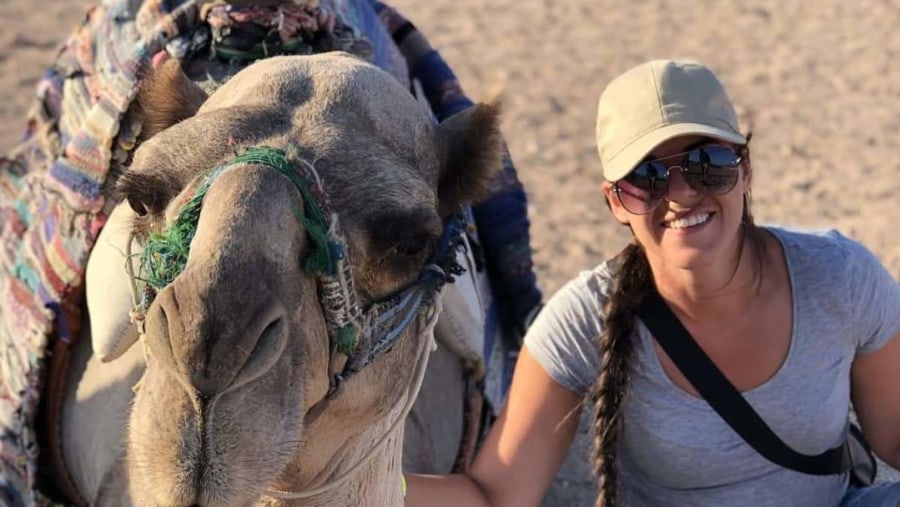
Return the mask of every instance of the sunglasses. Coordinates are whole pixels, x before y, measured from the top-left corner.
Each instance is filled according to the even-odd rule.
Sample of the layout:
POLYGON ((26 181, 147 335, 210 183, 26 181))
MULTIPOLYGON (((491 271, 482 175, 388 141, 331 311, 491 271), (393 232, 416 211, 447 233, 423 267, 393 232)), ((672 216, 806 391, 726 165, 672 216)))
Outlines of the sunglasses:
POLYGON ((671 170, 678 168, 686 183, 694 190, 709 195, 722 195, 728 193, 736 186, 740 173, 739 169, 746 152, 746 146, 741 146, 738 152, 728 146, 717 145, 710 145, 695 148, 685 152, 657 159, 643 161, 622 179, 613 184, 613 191, 625 209, 633 214, 646 214, 656 208, 668 194, 671 170), (663 161, 680 157, 680 165, 667 166, 663 161))

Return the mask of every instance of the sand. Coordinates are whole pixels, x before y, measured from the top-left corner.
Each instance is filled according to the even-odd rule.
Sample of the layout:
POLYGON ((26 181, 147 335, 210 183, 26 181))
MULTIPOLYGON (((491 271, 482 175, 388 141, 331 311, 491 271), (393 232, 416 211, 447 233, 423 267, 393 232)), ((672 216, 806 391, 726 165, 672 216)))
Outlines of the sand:
MULTIPOLYGON (((592 136, 597 95, 611 78, 643 60, 662 57, 698 58, 713 67, 726 84, 746 123, 753 128, 754 212, 759 222, 805 228, 835 228, 865 244, 880 258, 895 278, 900 278, 900 233, 897 226, 900 159, 895 146, 900 138, 900 16, 900 0, 820 0, 816 2, 679 0, 612 1, 608 0, 494 0, 488 3, 471 0, 395 0, 394 4, 422 29, 454 68, 470 95, 477 99, 504 89, 504 132, 530 198, 529 209, 539 282, 547 297, 578 272, 617 252, 627 239, 627 231, 613 221, 599 191, 601 176, 592 136)), ((52 59, 58 43, 81 18, 85 2, 57 0, 4 0, 0 5, 0 91, 0 150, 10 146, 21 135, 22 118, 30 103, 34 81, 52 59)), ((590 480, 583 458, 587 451, 585 436, 581 435, 544 505, 590 505, 590 480)))

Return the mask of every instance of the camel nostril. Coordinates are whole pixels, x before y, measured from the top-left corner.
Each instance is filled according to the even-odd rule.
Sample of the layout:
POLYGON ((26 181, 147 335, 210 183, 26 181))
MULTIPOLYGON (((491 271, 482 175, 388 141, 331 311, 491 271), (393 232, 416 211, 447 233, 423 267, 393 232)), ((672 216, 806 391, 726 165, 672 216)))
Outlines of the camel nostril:
POLYGON ((288 325, 284 306, 276 300, 247 303, 226 292, 207 293, 199 276, 184 272, 174 283, 160 291, 147 317, 147 344, 151 354, 161 367, 176 377, 185 388, 199 395, 211 397, 249 382, 263 375, 276 364, 279 355, 286 345, 288 325), (219 308, 233 308, 232 312, 215 312, 219 308))
POLYGON ((278 317, 268 324, 264 329, 260 336, 259 342, 257 344, 254 350, 259 349, 261 343, 267 340, 273 339, 277 334, 280 330, 280 326, 282 326, 284 319, 280 317, 278 317))
POLYGON ((282 314, 270 321, 265 327, 259 336, 257 341, 246 362, 238 374, 232 387, 238 387, 252 381, 271 369, 281 356, 287 342, 287 324, 282 314))
POLYGON ((144 321, 146 345, 152 357, 168 368, 177 370, 181 367, 177 358, 176 349, 177 345, 172 342, 172 336, 180 336, 183 332, 183 328, 178 316, 178 304, 171 286, 157 293, 156 302, 148 313, 144 321))

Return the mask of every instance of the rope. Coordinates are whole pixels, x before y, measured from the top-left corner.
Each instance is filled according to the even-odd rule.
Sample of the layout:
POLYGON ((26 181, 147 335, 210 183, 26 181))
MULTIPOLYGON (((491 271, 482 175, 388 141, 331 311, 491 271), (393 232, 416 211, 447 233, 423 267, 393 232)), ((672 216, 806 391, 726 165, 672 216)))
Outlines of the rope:
POLYGON ((321 188, 321 182, 317 180, 317 195, 311 192, 307 181, 296 171, 283 150, 266 147, 250 148, 225 165, 218 168, 208 175, 179 213, 172 225, 160 233, 151 233, 142 255, 141 270, 142 280, 159 290, 171 283, 184 269, 189 253, 191 241, 195 235, 203 200, 212 182, 228 168, 241 164, 262 164, 276 169, 293 183, 301 194, 305 210, 301 220, 311 240, 311 249, 304 261, 304 269, 313 274, 334 274, 335 264, 330 251, 328 224, 320 202, 324 202, 324 193, 321 188))
POLYGON ((329 242, 329 221, 326 217, 326 200, 323 187, 312 165, 298 159, 307 171, 312 172, 316 182, 310 182, 299 173, 285 151, 280 149, 262 146, 249 148, 226 165, 226 167, 242 164, 259 164, 268 166, 277 170, 291 181, 301 194, 304 207, 304 212, 301 221, 311 241, 311 250, 304 259, 304 269, 313 274, 334 274, 335 265, 329 242))
POLYGON ((460 275, 462 270, 453 257, 454 250, 459 247, 462 222, 457 216, 447 222, 435 257, 420 276, 414 287, 407 288, 401 304, 394 301, 377 304, 363 312, 358 299, 347 254, 346 242, 338 227, 337 217, 330 212, 322 180, 312 165, 296 155, 295 148, 289 153, 281 149, 263 146, 249 148, 226 164, 217 168, 206 177, 179 213, 172 225, 160 233, 152 233, 142 254, 140 269, 142 278, 134 276, 131 269, 132 293, 136 303, 131 318, 140 325, 154 292, 170 284, 185 268, 190 251, 190 244, 196 233, 203 200, 213 181, 227 169, 241 164, 262 165, 276 170, 290 180, 301 195, 304 211, 298 217, 310 241, 310 248, 302 260, 303 268, 318 279, 319 299, 328 324, 329 337, 338 352, 348 356, 360 351, 360 356, 350 361, 354 365, 367 364, 399 336, 425 301, 445 283, 460 275), (393 324, 393 329, 379 340, 372 341, 372 323, 379 332, 386 324, 393 324), (135 280, 144 281, 147 294, 138 304, 135 280), (406 308, 411 296, 418 291, 418 297, 411 308, 406 308), (407 312, 398 324, 390 321, 402 311, 407 312), (361 336, 368 338, 361 347, 361 336))
POLYGON ((195 234, 202 206, 202 201, 214 179, 229 166, 222 166, 208 175, 197 189, 195 193, 182 209, 171 226, 159 233, 151 233, 142 254, 141 271, 142 280, 151 286, 160 289, 170 284, 183 270, 187 262, 190 249, 190 244, 195 234))
MULTIPOLYGON (((337 218, 328 211, 327 199, 321 179, 312 165, 293 154, 289 155, 285 150, 263 146, 249 148, 226 164, 217 168, 207 176, 181 210, 172 225, 160 233, 152 233, 142 254, 140 266, 141 277, 135 277, 130 269, 133 296, 137 291, 134 281, 139 280, 158 290, 170 284, 185 268, 190 250, 190 244, 196 233, 203 200, 213 181, 227 169, 242 164, 264 165, 276 170, 289 179, 301 195, 304 212, 298 217, 310 240, 310 249, 302 260, 303 269, 319 279, 320 295, 329 325, 329 335, 343 355, 351 355, 359 343, 361 312, 346 255, 346 243, 337 226, 337 218)), ((132 310, 132 322, 142 321, 150 300, 146 298, 132 310)))

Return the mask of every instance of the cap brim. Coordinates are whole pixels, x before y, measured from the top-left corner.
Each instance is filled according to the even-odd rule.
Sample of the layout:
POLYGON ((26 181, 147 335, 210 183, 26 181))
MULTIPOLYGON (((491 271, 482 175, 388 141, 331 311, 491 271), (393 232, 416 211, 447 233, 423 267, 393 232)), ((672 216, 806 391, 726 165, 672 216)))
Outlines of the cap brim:
POLYGON ((732 131, 717 128, 702 124, 682 123, 665 125, 647 133, 637 139, 609 160, 603 164, 603 170, 604 178, 609 181, 618 181, 624 177, 630 172, 659 145, 673 138, 691 135, 699 135, 737 144, 746 144, 746 137, 732 131))

